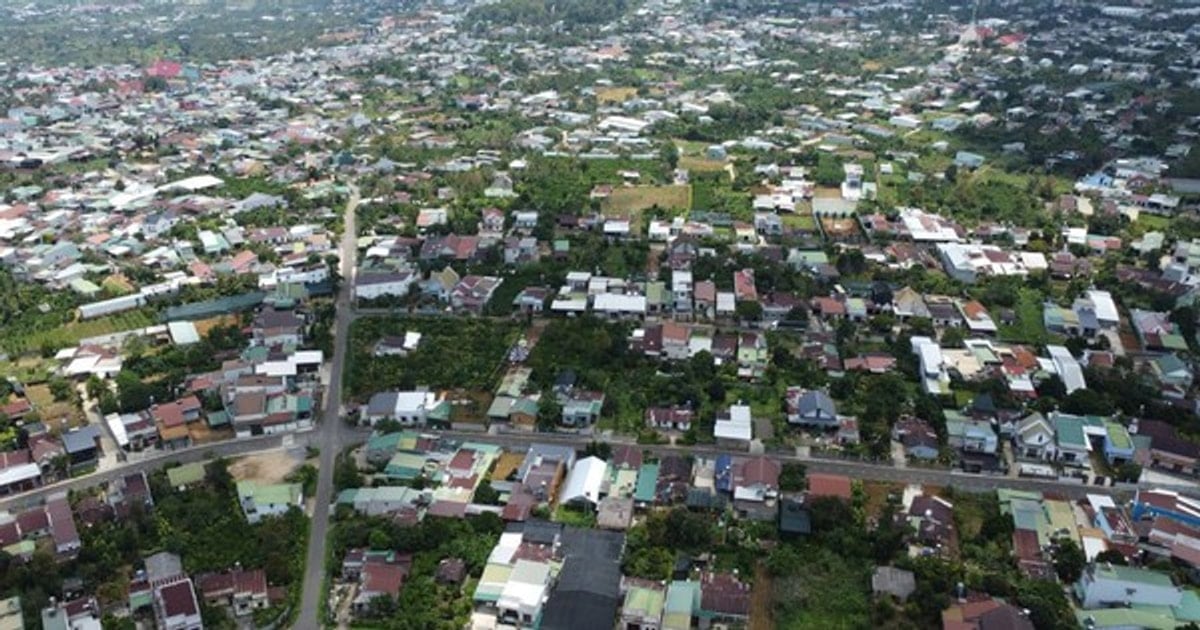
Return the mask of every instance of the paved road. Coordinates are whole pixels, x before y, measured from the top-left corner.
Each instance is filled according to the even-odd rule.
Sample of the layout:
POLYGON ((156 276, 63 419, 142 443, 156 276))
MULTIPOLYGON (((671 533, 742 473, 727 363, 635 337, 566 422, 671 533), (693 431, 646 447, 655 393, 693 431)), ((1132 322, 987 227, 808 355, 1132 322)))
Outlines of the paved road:
POLYGON ((329 595, 324 590, 324 577, 330 505, 333 501, 333 471, 336 457, 349 433, 341 417, 341 401, 342 379, 352 315, 352 299, 357 249, 356 208, 360 200, 359 189, 350 184, 351 195, 344 212, 344 229, 340 248, 341 286, 336 302, 336 318, 333 334, 334 350, 325 397, 324 417, 311 442, 320 448, 319 474, 308 544, 300 613, 295 627, 304 630, 315 630, 323 624, 318 618, 319 603, 329 595))
MULTIPOLYGON (((132 473, 155 471, 170 463, 185 464, 217 458, 243 455, 282 447, 285 435, 265 435, 169 451, 165 451, 106 470, 44 486, 32 491, 9 497, 0 498, 0 510, 17 510, 42 503, 49 495, 61 492, 90 488, 132 473)), ((304 439, 297 435, 296 444, 302 444, 304 439)))
MULTIPOLYGON (((888 463, 874 463, 806 456, 802 457, 792 453, 769 452, 767 456, 777 461, 804 463, 810 473, 826 473, 844 475, 854 479, 881 481, 902 484, 918 484, 951 487, 961 490, 983 492, 1002 488, 1056 492, 1072 498, 1081 498, 1086 494, 1128 495, 1132 493, 1129 489, 1085 485, 1055 480, 972 474, 944 469, 913 467, 897 468, 888 463)), ((496 444, 521 452, 532 442, 546 442, 570 445, 583 450, 594 438, 613 444, 634 444, 627 440, 565 434, 497 434, 470 432, 446 431, 439 434, 452 438, 496 444)), ((659 445, 636 445, 654 455, 697 455, 714 456, 732 451, 707 445, 681 446, 659 445)), ((1142 484, 1143 487, 1164 487, 1158 484, 1142 484)))

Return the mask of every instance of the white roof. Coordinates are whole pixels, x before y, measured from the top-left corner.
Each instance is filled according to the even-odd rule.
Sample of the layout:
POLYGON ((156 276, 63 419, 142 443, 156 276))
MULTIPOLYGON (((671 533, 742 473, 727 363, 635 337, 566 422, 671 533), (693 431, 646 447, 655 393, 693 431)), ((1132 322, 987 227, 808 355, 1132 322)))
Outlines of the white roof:
POLYGON ((550 568, 548 564, 526 560, 518 560, 497 601, 497 607, 503 610, 516 610, 532 616, 539 608, 545 595, 549 578, 550 568))
POLYGON ((569 502, 582 499, 595 503, 599 502, 604 480, 607 475, 607 462, 596 457, 592 456, 578 461, 567 476, 563 489, 559 496, 559 503, 569 502))
POLYGON ((594 310, 604 312, 643 313, 646 311, 646 300, 645 296, 635 295, 629 295, 606 293, 602 293, 595 296, 593 307, 594 310))
POLYGON ((731 292, 718 292, 716 296, 717 300, 716 311, 723 312, 727 311, 731 312, 735 310, 735 295, 731 292))
POLYGON ((1116 306, 1110 293, 1106 291, 1096 290, 1088 290, 1086 294, 1092 305, 1098 320, 1102 322, 1115 322, 1119 321, 1119 314, 1116 306))
POLYGON ((749 442, 753 437, 752 421, 750 407, 745 405, 731 405, 729 412, 729 419, 719 418, 714 427, 714 436, 719 439, 729 439, 749 442))
POLYGON ((1065 386, 1068 394, 1087 387, 1081 367, 1077 360, 1073 357, 1068 349, 1062 346, 1051 345, 1047 347, 1047 351, 1050 355, 1055 369, 1065 386))
POLYGON ((523 539, 523 532, 505 532, 501 536, 499 541, 490 554, 487 562, 507 565, 511 563, 513 557, 517 551, 523 539))
POLYGON ((410 392, 397 392, 396 396, 395 410, 398 415, 406 415, 419 412, 436 402, 436 395, 430 392, 408 391, 410 392))
POLYGON ((189 345, 200 341, 200 336, 194 324, 189 321, 174 321, 168 323, 167 326, 172 342, 177 345, 189 345))
POLYGON ((578 298, 574 299, 556 299, 551 302, 551 311, 559 311, 582 312, 587 311, 587 300, 583 298, 578 298))
POLYGON ((126 447, 129 443, 128 436, 124 422, 118 413, 111 413, 104 417, 105 422, 109 428, 119 447, 126 447))
POLYGON ((35 463, 29 463, 0 469, 0 487, 33 479, 38 477, 41 473, 39 466, 35 463))

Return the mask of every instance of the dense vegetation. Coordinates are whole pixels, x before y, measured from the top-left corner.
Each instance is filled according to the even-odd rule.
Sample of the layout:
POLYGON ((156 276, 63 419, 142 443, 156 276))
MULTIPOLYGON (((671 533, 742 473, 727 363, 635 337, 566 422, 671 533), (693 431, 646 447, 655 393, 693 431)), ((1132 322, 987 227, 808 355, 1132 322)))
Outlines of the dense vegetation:
MULTIPOLYGON (((150 476, 156 504, 151 512, 136 507, 128 518, 79 528, 83 546, 78 558, 64 563, 56 562, 51 551, 39 549, 27 565, 0 552, 0 595, 20 594, 27 627, 40 627, 40 610, 54 597, 61 599, 63 579, 79 576, 85 589, 94 593, 102 606, 127 602, 130 579, 145 557, 164 550, 181 555, 188 574, 227 570, 238 564, 246 568, 263 568, 270 586, 284 586, 289 592, 288 607, 297 602, 302 577, 308 521, 299 509, 252 525, 245 520, 238 503, 234 482, 223 461, 210 464, 208 482, 183 492, 170 487, 163 472, 150 476)), ((204 610, 206 627, 232 627, 231 621, 223 621, 220 611, 204 610)), ((262 620, 276 618, 282 611, 281 607, 262 612, 262 620)))
POLYGON ((466 519, 447 519, 430 517, 411 527, 401 526, 386 518, 369 518, 342 512, 332 527, 330 536, 333 562, 327 568, 331 571, 338 571, 346 551, 353 548, 365 548, 413 555, 412 572, 405 582, 398 602, 383 597, 372 602, 366 618, 360 627, 393 630, 456 630, 467 624, 472 607, 470 598, 473 582, 482 572, 488 557, 505 525, 496 515, 488 513, 466 519), (467 584, 456 586, 439 584, 433 579, 438 563, 445 558, 462 558, 471 577, 467 584))
POLYGON ((491 320, 429 317, 425 318, 365 318, 357 320, 352 326, 345 386, 347 394, 353 399, 362 399, 375 392, 390 389, 412 389, 420 384, 434 388, 463 388, 490 391, 498 381, 501 364, 509 347, 515 340, 515 325, 491 320), (422 333, 420 347, 405 357, 371 357, 373 345, 385 335, 403 336, 408 330, 422 333))

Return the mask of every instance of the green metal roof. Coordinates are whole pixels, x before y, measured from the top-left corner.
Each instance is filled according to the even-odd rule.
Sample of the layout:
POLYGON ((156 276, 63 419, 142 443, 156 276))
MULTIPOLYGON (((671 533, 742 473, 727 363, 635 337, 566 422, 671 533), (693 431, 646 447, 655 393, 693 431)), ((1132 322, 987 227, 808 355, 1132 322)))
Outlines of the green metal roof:
POLYGON ((1145 630, 1174 630, 1179 624, 1172 616, 1137 608, 1113 608, 1109 609, 1085 610, 1076 611, 1076 617, 1082 627, 1087 627, 1102 630, 1108 628, 1141 628, 1145 630))
POLYGON ((168 469, 167 474, 169 482, 172 486, 176 488, 189 485, 203 481, 206 474, 204 464, 200 463, 192 463, 168 469))
POLYGON ((661 617, 665 602, 665 595, 663 591, 638 586, 634 586, 627 591, 623 607, 624 611, 638 611, 653 619, 661 617))
POLYGON ((635 501, 648 503, 654 501, 656 494, 657 485, 659 474, 659 464, 655 463, 646 463, 640 467, 635 487, 634 496, 635 501))

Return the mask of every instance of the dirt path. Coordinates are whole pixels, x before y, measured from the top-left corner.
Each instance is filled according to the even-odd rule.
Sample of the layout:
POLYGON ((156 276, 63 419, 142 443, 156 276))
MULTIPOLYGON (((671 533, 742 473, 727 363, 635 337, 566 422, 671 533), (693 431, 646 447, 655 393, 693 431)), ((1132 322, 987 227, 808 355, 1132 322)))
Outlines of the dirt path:
POLYGON ((763 564, 759 563, 755 569, 755 577, 751 603, 750 630, 774 630, 772 598, 772 586, 771 579, 763 564))

